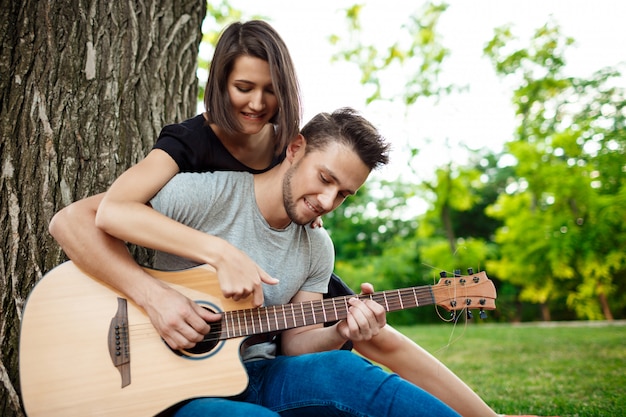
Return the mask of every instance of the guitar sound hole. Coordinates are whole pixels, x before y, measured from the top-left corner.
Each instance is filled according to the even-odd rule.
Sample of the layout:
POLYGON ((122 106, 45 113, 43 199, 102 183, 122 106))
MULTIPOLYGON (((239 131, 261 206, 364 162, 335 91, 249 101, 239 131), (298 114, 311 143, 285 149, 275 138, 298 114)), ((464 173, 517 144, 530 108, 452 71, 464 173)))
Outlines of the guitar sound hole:
MULTIPOLYGON (((209 332, 202 341, 198 342, 195 346, 189 349, 177 350, 173 350, 177 355, 190 358, 194 358, 211 356, 207 354, 214 350, 221 341, 219 337, 221 333, 221 322, 211 322, 209 324, 211 328, 209 332)), ((209 311, 214 312, 214 310, 204 305, 202 307, 209 311)))
POLYGON ((198 343, 192 348, 182 351, 185 355, 185 353, 189 354, 193 356, 198 355, 202 355, 211 351, 215 348, 220 341, 219 336, 221 332, 221 327, 220 323, 211 323, 211 329, 209 333, 205 336, 204 340, 198 343))

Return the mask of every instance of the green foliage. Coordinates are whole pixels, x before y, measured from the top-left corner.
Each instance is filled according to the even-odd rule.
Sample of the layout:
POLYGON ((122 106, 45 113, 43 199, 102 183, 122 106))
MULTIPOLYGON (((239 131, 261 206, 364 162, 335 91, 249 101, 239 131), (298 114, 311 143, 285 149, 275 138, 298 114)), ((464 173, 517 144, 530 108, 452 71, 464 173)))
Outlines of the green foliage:
POLYGON ((622 276, 626 268, 624 243, 626 210, 623 199, 626 161, 626 130, 624 125, 626 97, 624 89, 616 86, 620 73, 614 69, 606 69, 596 72, 590 80, 562 76, 565 49, 574 41, 561 35, 558 26, 550 23, 537 31, 528 49, 504 50, 514 39, 509 28, 500 28, 485 50, 501 76, 517 77, 519 85, 512 96, 520 118, 516 140, 507 144, 508 151, 518 160, 515 169, 516 180, 487 212, 505 224, 496 234, 495 241, 499 245, 501 258, 488 263, 488 267, 502 279, 523 287, 520 298, 534 302, 545 303, 566 298, 567 304, 579 317, 592 319, 611 318, 612 314, 606 299, 615 293, 616 277, 622 276))
MULTIPOLYGON (((437 169, 434 178, 419 185, 403 184, 400 180, 394 184, 369 185, 369 189, 383 194, 382 198, 366 192, 324 220, 337 247, 337 272, 354 288, 364 281, 374 281, 382 289, 397 288, 435 283, 441 270, 451 271, 473 267, 477 270, 484 265, 487 256, 494 256, 495 249, 482 237, 492 235, 500 222, 488 217, 475 207, 485 207, 496 199, 495 186, 486 187, 488 175, 484 167, 461 167, 450 163, 437 169), (402 216, 403 206, 416 197, 429 202, 430 210, 418 219, 402 216), (482 236, 473 237, 471 230, 481 229, 482 236), (466 221, 469 212, 474 216, 466 221)), ((441 38, 437 31, 438 20, 447 8, 446 4, 426 3, 422 9, 409 17, 402 38, 387 46, 365 43, 361 34, 364 30, 359 19, 364 5, 357 5, 345 10, 350 38, 346 41, 335 34, 330 41, 341 50, 334 55, 334 60, 343 60, 357 64, 362 74, 361 83, 374 91, 367 100, 401 100, 407 106, 414 105, 419 98, 437 98, 455 89, 453 85, 440 85, 439 76, 449 52, 441 43, 441 38), (407 80, 399 94, 384 92, 385 77, 391 74, 395 78, 402 77, 407 80)), ((432 321, 438 318, 418 309, 394 314, 391 320, 395 322, 432 321)), ((418 149, 410 149, 411 155, 416 157, 418 149)), ((496 158, 491 157, 492 169, 496 158)))
MULTIPOLYGON (((613 310, 623 317, 626 298, 618 291, 626 288, 625 235, 624 173, 626 164, 625 93, 619 82, 621 75, 617 69, 602 69, 588 78, 564 76, 565 52, 574 42, 573 38, 563 36, 558 25, 551 21, 538 29, 528 45, 519 45, 510 27, 499 28, 484 50, 499 75, 515 79, 518 86, 513 92, 512 99, 519 117, 516 139, 507 144, 506 151, 516 163, 501 167, 498 160, 504 156, 475 151, 476 159, 465 167, 450 163, 440 166, 432 179, 419 186, 404 185, 395 189, 405 197, 420 198, 429 203, 429 209, 406 228, 402 222, 387 226, 388 212, 367 195, 344 213, 350 220, 344 234, 333 232, 333 238, 339 237, 338 260, 349 276, 361 277, 385 271, 381 284, 401 286, 411 278, 429 273, 428 267, 450 269, 485 266, 512 307, 504 309, 503 318, 524 318, 519 301, 537 303, 561 311, 563 303, 580 318, 612 318, 613 310), (403 231, 390 238, 385 234, 403 231)), ((335 35, 331 41, 344 49, 333 57, 356 63, 362 71, 362 83, 373 90, 369 100, 395 100, 398 96, 384 94, 383 81, 386 72, 407 75, 405 89, 399 96, 407 106, 414 104, 417 97, 439 96, 451 90, 450 86, 438 86, 437 79, 448 51, 441 45, 436 29, 438 19, 448 6, 427 4, 418 18, 413 16, 405 28, 410 41, 399 40, 386 48, 364 43, 359 35, 363 30, 359 17, 364 6, 358 5, 345 11, 351 38, 347 42, 335 35)))
POLYGON ((420 97, 435 97, 451 91, 456 87, 450 85, 440 86, 438 80, 443 63, 449 52, 441 43, 437 28, 440 16, 449 6, 444 3, 438 4, 426 3, 421 10, 409 16, 404 33, 405 37, 399 39, 391 45, 381 48, 374 44, 364 42, 361 36, 363 29, 359 18, 364 5, 358 4, 345 10, 346 19, 348 23, 349 39, 344 39, 337 35, 331 35, 329 42, 338 47, 338 51, 333 57, 334 61, 340 60, 355 63, 362 73, 361 83, 372 91, 367 100, 368 103, 377 100, 393 100, 399 97, 408 105, 414 104, 420 97), (380 77, 393 68, 396 79, 401 72, 406 81, 400 97, 384 92, 384 83, 380 77))
POLYGON ((365 262, 372 256, 378 256, 382 254, 386 246, 395 239, 402 238, 412 235, 416 228, 416 223, 411 219, 405 221, 406 201, 412 197, 414 192, 412 185, 399 182, 392 183, 384 181, 380 182, 370 179, 359 191, 356 195, 352 196, 342 205, 333 212, 324 217, 324 226, 329 232, 335 244, 336 250, 336 257, 337 261, 352 260, 356 263, 365 262))
MULTIPOLYGON (((358 292, 358 284, 369 280, 379 290, 435 283, 440 270, 486 269, 498 288, 498 309, 493 316, 502 320, 535 319, 540 311, 547 317, 548 307, 559 317, 601 318, 626 317, 626 186, 626 100, 621 73, 615 68, 604 68, 585 78, 564 75, 565 53, 575 40, 564 36, 553 21, 538 29, 527 45, 514 38, 511 27, 498 28, 484 49, 498 74, 513 80, 517 86, 511 95, 519 120, 514 140, 506 144, 505 154, 494 154, 485 150, 469 150, 473 159, 463 167, 448 162, 436 168, 434 177, 419 184, 368 181, 368 185, 323 221, 336 246, 336 272, 358 292), (415 199, 427 202, 427 211, 416 218, 406 210, 415 199)), ((449 51, 442 45, 437 23, 448 5, 428 3, 408 18, 401 36, 388 45, 366 43, 360 17, 366 5, 358 4, 345 10, 348 34, 345 39, 334 34, 329 41, 338 48, 333 59, 350 62, 360 67, 363 85, 370 93, 368 100, 401 100, 408 108, 421 98, 436 99, 458 88, 438 81, 449 51), (400 91, 388 91, 388 77, 405 79, 400 91)), ((243 17, 224 0, 216 6, 209 6, 204 43, 214 43, 219 33, 208 28, 222 28, 231 21, 243 17)), ((439 320, 431 311, 418 309, 391 314, 390 320, 395 323, 439 320)), ((419 150, 409 149, 414 158, 419 150)))

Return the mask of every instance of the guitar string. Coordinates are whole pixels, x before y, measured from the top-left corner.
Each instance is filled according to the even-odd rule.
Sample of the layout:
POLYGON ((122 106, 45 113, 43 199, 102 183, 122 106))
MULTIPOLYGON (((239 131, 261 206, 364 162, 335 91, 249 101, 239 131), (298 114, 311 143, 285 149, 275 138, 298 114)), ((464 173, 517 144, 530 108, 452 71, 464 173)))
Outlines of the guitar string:
MULTIPOLYGON (((414 307, 420 304, 419 298, 417 304, 413 302, 406 303, 406 301, 403 302, 403 296, 405 296, 413 291, 412 287, 408 289, 394 290, 372 294, 372 298, 365 295, 360 298, 370 298, 382 305, 386 307, 387 311, 394 311, 405 308, 414 307)), ((322 313, 317 313, 307 312, 304 317, 304 320, 308 320, 311 324, 311 320, 316 321, 321 318, 322 313)), ((422 296, 427 295, 429 299, 433 297, 429 288, 416 288, 416 296, 419 291, 421 297, 422 296)), ((449 298, 454 299, 456 295, 452 294, 449 298)), ((425 300, 430 302, 425 305, 429 305, 433 303, 431 300, 425 300)), ((422 298, 421 305, 426 303, 422 298)), ((327 304, 330 300, 325 300, 324 304, 327 304)), ((438 291, 438 287, 433 290, 438 291)), ((447 288, 449 292, 451 288, 447 288)), ((347 299, 351 297, 346 297, 347 299)))
MULTIPOLYGON (((449 349, 453 344, 457 342, 465 335, 468 325, 468 320, 467 313, 468 309, 469 308, 465 307, 453 313, 449 319, 443 317, 440 310, 436 308, 437 313, 441 320, 445 322, 453 322, 453 325, 449 335, 447 343, 434 351, 434 354, 438 354, 449 349), (464 324, 462 333, 455 338, 453 338, 455 333, 458 322, 461 316, 465 316, 464 324)), ((451 295, 448 295, 449 298, 457 300, 456 293, 457 288, 454 286, 455 293, 451 295)), ((456 275, 456 274, 446 270, 446 275, 456 275)), ((464 293, 465 299, 467 299, 467 293, 464 293)), ((468 289, 464 285, 463 288, 468 289)))
MULTIPOLYGON (((345 318, 344 312, 349 299, 358 295, 339 297, 332 299, 318 300, 311 303, 302 303, 294 304, 296 311, 304 311, 304 314, 298 314, 287 321, 295 323, 295 328, 305 324, 315 324, 323 322, 324 310, 332 317, 326 321, 333 321, 345 318), (341 311, 336 312, 337 308, 341 311)), ((430 288, 412 288, 379 292, 369 295, 360 295, 360 299, 371 299, 386 307, 387 311, 392 311, 424 304, 432 299, 430 288), (406 297, 410 299, 403 302, 399 297, 406 297), (417 303, 409 298, 417 297, 417 303)), ((269 313, 269 319, 255 319, 256 322, 261 321, 264 325, 258 327, 268 329, 265 333, 285 329, 275 326, 276 314, 282 312, 272 307, 260 308, 262 318, 268 316, 264 313, 269 313)), ((138 331, 142 330, 147 331, 146 335, 152 337, 156 331, 150 322, 128 326, 134 331, 134 336, 140 336, 138 331)), ((250 311, 256 311, 256 308, 246 310, 237 310, 225 312, 226 317, 221 321, 236 320, 238 315, 252 317, 256 314, 245 314, 250 311)), ((237 325, 230 328, 235 337, 247 336, 250 332, 243 326, 237 325)))
MULTIPOLYGON (((370 299, 377 302, 385 307, 387 311, 396 311, 405 308, 412 308, 421 305, 430 305, 434 302, 430 288, 422 288, 416 287, 415 289, 411 288, 398 290, 393 290, 375 293, 370 295, 360 295, 359 298, 364 299, 370 299), (417 301, 412 299, 417 297, 417 301)), ((307 323, 319 322, 319 318, 330 311, 332 319, 328 319, 328 321, 333 321, 345 316, 335 311, 338 306, 342 313, 347 305, 347 301, 354 296, 346 296, 333 299, 328 299, 316 301, 309 303, 302 303, 294 304, 296 311, 304 311, 304 314, 297 314, 296 317, 303 317, 307 323)), ((240 310, 234 310, 226 312, 231 319, 240 319, 238 316, 242 314, 247 321, 260 321, 271 324, 264 326, 271 331, 276 329, 275 325, 271 323, 279 314, 281 317, 285 314, 272 306, 271 307, 261 308, 261 316, 269 316, 267 320, 250 318, 255 315, 247 313, 249 317, 245 317, 247 312, 256 311, 256 309, 240 310)), ((436 288, 432 291, 440 292, 440 288, 436 288)), ((150 328, 150 323, 146 322, 145 325, 150 328)))
MULTIPOLYGON (((415 307, 425 303, 424 299, 420 301, 418 296, 428 296, 432 299, 431 288, 436 292, 442 289, 438 287, 416 287, 397 290, 383 291, 368 295, 359 295, 360 299, 372 299, 385 307, 387 311, 395 311, 401 309, 415 307), (407 303, 402 298, 413 292, 418 300, 407 303)), ((334 321, 345 317, 345 315, 338 316, 337 312, 331 320, 322 320, 326 309, 336 309, 336 300, 341 300, 342 305, 347 303, 351 296, 333 298, 311 302, 312 309, 323 309, 317 313, 311 310, 307 302, 297 306, 306 308, 303 315, 298 316, 303 319, 300 323, 295 316, 289 320, 294 322, 294 328, 302 325, 320 323, 324 321, 334 321)), ((264 308, 264 313, 270 313, 265 324, 266 331, 260 333, 265 333, 284 329, 291 326, 281 326, 273 325, 272 320, 277 321, 276 308, 264 308)), ((133 336, 140 336, 138 330, 147 331, 146 336, 153 337, 156 331, 149 323, 128 326, 133 330, 133 336)), ((228 333, 232 333, 233 337, 241 337, 253 334, 244 326, 230 326, 228 333)), ((451 285, 443 288, 449 291, 455 290, 448 298, 456 299, 456 292, 458 285, 451 285)), ((232 320, 239 314, 252 310, 237 310, 227 312, 232 320)), ((214 341, 221 336, 216 332, 212 332, 204 341, 214 341)), ((441 319, 448 322, 452 320, 443 318, 438 309, 436 310, 441 319)), ((465 313, 467 308, 463 308, 458 315, 465 313)), ((248 326, 253 327, 249 322, 248 326)), ((466 289, 468 287, 460 286, 466 289)), ((264 327, 260 325, 261 330, 264 327)))

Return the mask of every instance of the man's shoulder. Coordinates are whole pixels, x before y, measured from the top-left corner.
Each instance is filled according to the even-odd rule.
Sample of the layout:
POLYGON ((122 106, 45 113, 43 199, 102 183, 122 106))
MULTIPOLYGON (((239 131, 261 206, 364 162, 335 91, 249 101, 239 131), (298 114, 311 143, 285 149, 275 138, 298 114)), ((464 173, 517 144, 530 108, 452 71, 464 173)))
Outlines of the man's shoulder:
POLYGON ((163 188, 159 194, 178 195, 182 194, 187 195, 189 199, 194 197, 203 198, 210 194, 219 195, 223 198, 225 194, 233 194, 242 193, 245 188, 253 186, 252 174, 243 172, 225 171, 218 171, 214 172, 184 172, 176 174, 163 188))
POLYGON ((322 227, 318 227, 312 228, 310 224, 302 226, 302 227, 309 238, 312 244, 316 246, 324 246, 328 247, 333 248, 333 244, 332 240, 329 235, 328 231, 322 227))

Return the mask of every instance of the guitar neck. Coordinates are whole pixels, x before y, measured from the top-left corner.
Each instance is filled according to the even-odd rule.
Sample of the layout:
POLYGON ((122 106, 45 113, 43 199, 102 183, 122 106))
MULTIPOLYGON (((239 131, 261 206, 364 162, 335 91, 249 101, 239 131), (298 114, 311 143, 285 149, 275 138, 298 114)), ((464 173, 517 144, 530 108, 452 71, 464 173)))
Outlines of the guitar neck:
POLYGON ((395 290, 382 291, 364 295, 353 295, 313 301, 225 312, 221 321, 220 339, 227 339, 258 334, 285 330, 293 328, 330 322, 345 319, 348 314, 349 305, 348 300, 354 297, 373 300, 383 306, 387 312, 435 304, 435 300, 431 286, 421 286, 395 290))

